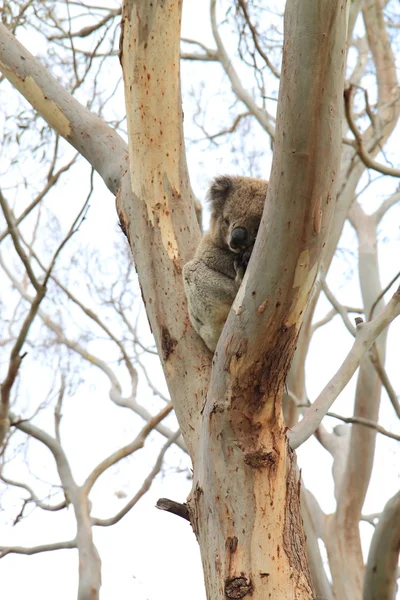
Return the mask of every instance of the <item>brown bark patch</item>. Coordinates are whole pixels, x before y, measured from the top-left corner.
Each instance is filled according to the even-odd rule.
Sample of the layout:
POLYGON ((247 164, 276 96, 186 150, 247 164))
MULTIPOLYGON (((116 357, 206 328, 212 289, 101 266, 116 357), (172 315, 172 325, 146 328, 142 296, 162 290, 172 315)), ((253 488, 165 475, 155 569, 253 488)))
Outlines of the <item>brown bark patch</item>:
POLYGON ((299 578, 304 575, 311 590, 313 590, 313 586, 306 553, 306 540, 304 532, 300 509, 300 482, 297 477, 296 460, 294 452, 288 447, 288 460, 289 464, 288 468, 287 487, 285 514, 285 519, 283 535, 283 548, 288 558, 290 565, 298 575, 299 578))
POLYGON ((173 338, 170 334, 168 329, 164 325, 161 330, 161 339, 163 359, 166 362, 170 356, 174 351, 177 344, 177 340, 173 338))
POLYGON ((266 452, 262 450, 252 452, 248 452, 245 456, 244 463, 256 469, 270 468, 271 469, 276 467, 277 458, 274 452, 266 452))
POLYGON ((227 547, 230 553, 234 553, 236 551, 238 543, 238 538, 235 536, 231 537, 228 537, 227 542, 227 547))
POLYGON ((250 579, 248 579, 242 575, 243 576, 228 579, 225 583, 225 596, 230 599, 240 599, 244 597, 248 594, 251 594, 254 588, 252 583, 250 579))
POLYGON ((121 188, 119 188, 116 197, 116 208, 119 220, 119 223, 122 231, 126 237, 129 243, 129 223, 123 210, 122 211, 120 196, 120 192, 121 188))

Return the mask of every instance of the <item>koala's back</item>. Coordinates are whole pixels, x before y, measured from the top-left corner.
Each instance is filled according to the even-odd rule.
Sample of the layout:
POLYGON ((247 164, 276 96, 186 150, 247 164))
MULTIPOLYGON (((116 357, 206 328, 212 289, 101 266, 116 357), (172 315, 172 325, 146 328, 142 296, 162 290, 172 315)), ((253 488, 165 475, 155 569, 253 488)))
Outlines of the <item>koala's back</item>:
POLYGON ((200 244, 194 259, 186 264, 183 269, 183 273, 185 292, 189 302, 189 315, 193 326, 210 350, 214 351, 238 289, 238 285, 235 280, 234 257, 232 252, 214 245, 210 237, 206 234, 200 244))

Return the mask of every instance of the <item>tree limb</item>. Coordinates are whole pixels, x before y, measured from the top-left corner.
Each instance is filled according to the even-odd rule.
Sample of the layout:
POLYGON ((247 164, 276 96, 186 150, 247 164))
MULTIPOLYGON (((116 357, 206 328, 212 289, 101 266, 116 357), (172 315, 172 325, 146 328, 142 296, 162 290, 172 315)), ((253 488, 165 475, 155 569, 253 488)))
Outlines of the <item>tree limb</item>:
POLYGON ((117 450, 97 465, 86 479, 82 486, 82 490, 85 495, 88 495, 93 486, 99 477, 109 468, 124 458, 130 455, 139 449, 143 448, 145 442, 147 437, 160 421, 162 421, 172 410, 172 404, 168 404, 156 415, 150 419, 131 443, 117 450))
POLYGON ((368 557, 365 574, 362 600, 368 600, 391 599, 395 597, 396 591, 396 580, 398 576, 398 563, 400 543, 400 492, 397 492, 387 503, 383 511, 375 528, 370 547, 368 557))
POLYGON ((233 91, 236 95, 245 105, 254 116, 266 132, 274 139, 274 128, 271 123, 271 119, 267 112, 258 106, 243 86, 225 49, 218 31, 218 27, 216 17, 216 0, 211 0, 210 7, 211 23, 213 35, 217 46, 218 53, 218 57, 231 83, 233 91))
POLYGON ((352 115, 352 96, 355 88, 352 85, 344 91, 345 109, 345 114, 350 128, 355 138, 357 150, 358 154, 365 165, 367 167, 377 171, 385 175, 389 175, 395 177, 400 177, 400 169, 396 169, 380 163, 371 157, 371 156, 364 147, 363 138, 356 125, 352 115))
POLYGON ((92 524, 98 526, 110 526, 120 521, 131 509, 150 488, 155 478, 161 469, 165 454, 168 449, 180 437, 180 431, 178 430, 169 438, 162 448, 161 451, 153 468, 144 481, 141 487, 132 499, 126 504, 124 508, 112 517, 106 519, 92 518, 92 524))
POLYGON ((77 544, 76 539, 68 541, 51 543, 31 547, 13 546, 0 546, 0 558, 4 557, 8 554, 33 555, 35 554, 57 550, 69 549, 73 549, 77 548, 77 544))
POLYGON ((127 146, 120 136, 100 118, 92 113, 84 107, 61 86, 45 67, 22 46, 4 25, 0 23, 0 69, 8 80, 13 84, 53 129, 65 139, 83 155, 103 179, 108 188, 115 194, 120 186, 122 174, 127 171, 127 146))
POLYGON ((400 287, 387 305, 377 317, 368 323, 358 324, 355 341, 349 353, 339 369, 315 401, 306 412, 302 420, 287 433, 290 444, 293 449, 297 448, 309 438, 313 434, 334 401, 350 380, 358 367, 365 354, 380 334, 400 313, 400 287))

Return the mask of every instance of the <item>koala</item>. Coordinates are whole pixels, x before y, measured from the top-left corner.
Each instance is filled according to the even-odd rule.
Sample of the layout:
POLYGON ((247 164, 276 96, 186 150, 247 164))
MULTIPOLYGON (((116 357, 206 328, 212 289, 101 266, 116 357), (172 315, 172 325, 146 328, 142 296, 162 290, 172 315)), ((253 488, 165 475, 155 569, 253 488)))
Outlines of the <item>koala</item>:
POLYGON ((207 195, 211 205, 211 214, 210 229, 202 238, 193 260, 189 261, 183 268, 184 287, 188 302, 189 316, 194 328, 210 350, 214 352, 224 325, 242 280, 253 249, 261 219, 267 191, 267 181, 247 177, 233 176, 220 176, 213 181, 207 195))

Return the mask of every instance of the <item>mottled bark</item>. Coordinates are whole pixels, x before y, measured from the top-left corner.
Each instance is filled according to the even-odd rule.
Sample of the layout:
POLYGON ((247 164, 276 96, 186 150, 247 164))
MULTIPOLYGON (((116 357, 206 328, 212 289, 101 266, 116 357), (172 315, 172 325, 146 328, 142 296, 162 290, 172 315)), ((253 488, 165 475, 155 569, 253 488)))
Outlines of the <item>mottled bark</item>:
POLYGON ((203 413, 201 435, 194 467, 194 486, 189 505, 193 526, 200 543, 208 597, 213 599, 243 597, 285 599, 294 597, 308 600, 313 597, 313 587, 306 558, 305 543, 299 508, 299 485, 294 456, 287 445, 281 407, 285 379, 290 365, 308 298, 316 276, 322 249, 326 241, 334 208, 336 174, 339 162, 341 129, 340 108, 342 100, 344 53, 346 34, 346 9, 331 2, 324 2, 318 10, 303 2, 288 2, 285 17, 285 43, 272 171, 267 199, 268 214, 264 216, 252 260, 215 353, 210 387, 203 413), (328 143, 330 154, 322 150, 328 143), (307 56, 307 69, 302 57, 307 56))

